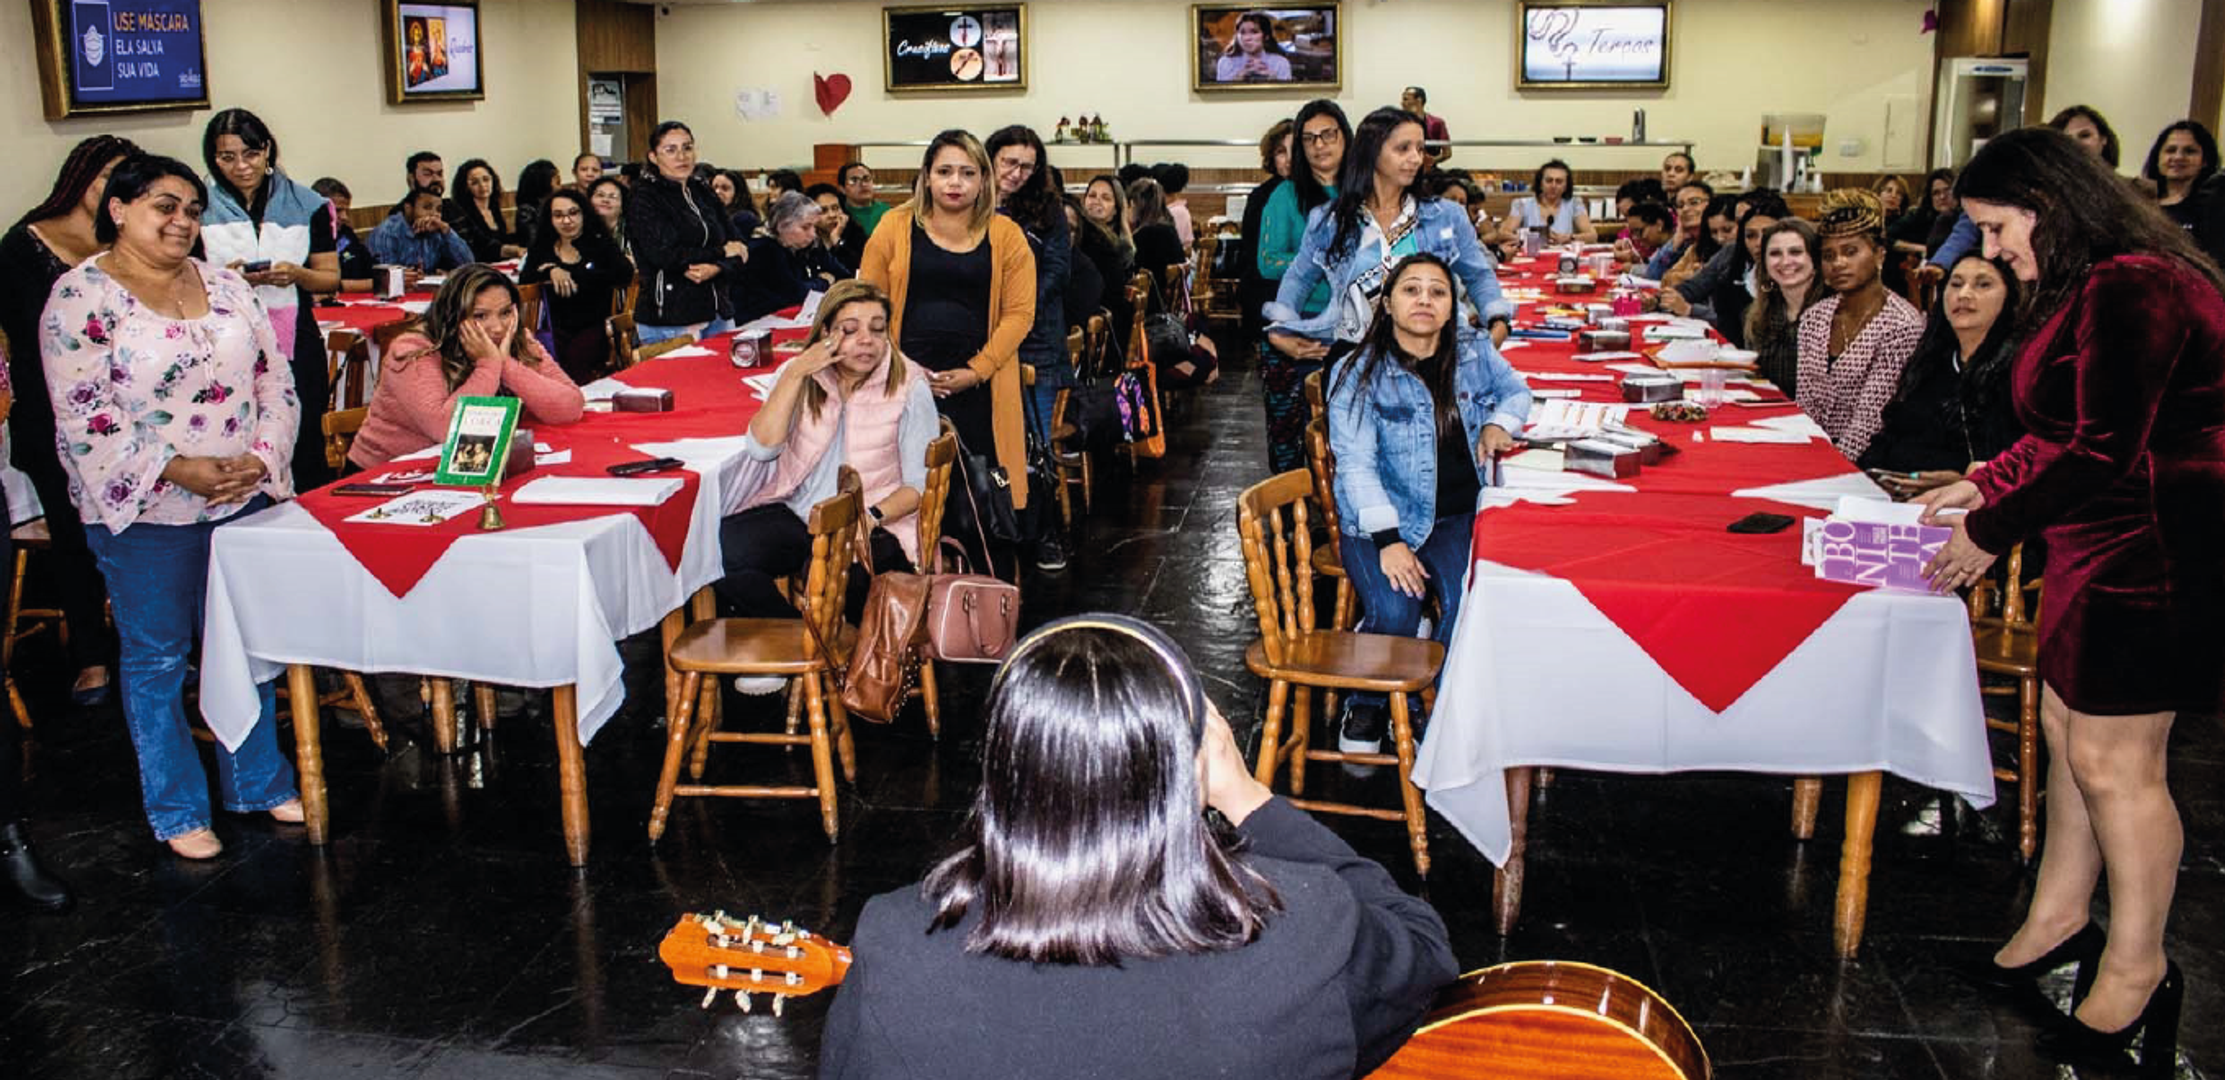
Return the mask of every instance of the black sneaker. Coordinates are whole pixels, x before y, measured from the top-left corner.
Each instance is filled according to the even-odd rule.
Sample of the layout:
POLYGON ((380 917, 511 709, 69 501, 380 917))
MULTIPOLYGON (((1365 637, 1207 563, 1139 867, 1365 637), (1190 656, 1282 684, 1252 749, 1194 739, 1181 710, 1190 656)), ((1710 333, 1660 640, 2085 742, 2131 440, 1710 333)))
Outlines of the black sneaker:
POLYGON ((1387 727, 1387 714, 1383 704, 1367 704, 1348 698, 1343 706, 1340 720, 1338 746, 1340 751, 1347 753, 1382 753, 1383 740, 1387 727))
POLYGON ((1064 570, 1068 564, 1066 551, 1056 532, 1044 531, 1036 542, 1035 560, 1039 571, 1054 572, 1064 570))

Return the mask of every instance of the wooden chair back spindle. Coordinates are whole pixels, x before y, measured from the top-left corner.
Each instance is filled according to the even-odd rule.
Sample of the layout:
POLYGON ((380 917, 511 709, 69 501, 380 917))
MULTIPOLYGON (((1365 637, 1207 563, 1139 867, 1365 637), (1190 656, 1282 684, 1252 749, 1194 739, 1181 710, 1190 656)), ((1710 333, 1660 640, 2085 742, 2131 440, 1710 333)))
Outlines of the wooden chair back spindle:
POLYGON ((1239 499, 1239 527, 1247 573, 1265 650, 1271 663, 1289 664, 1293 639, 1314 627, 1311 523, 1307 509, 1313 479, 1307 470, 1291 470, 1248 488, 1239 499))

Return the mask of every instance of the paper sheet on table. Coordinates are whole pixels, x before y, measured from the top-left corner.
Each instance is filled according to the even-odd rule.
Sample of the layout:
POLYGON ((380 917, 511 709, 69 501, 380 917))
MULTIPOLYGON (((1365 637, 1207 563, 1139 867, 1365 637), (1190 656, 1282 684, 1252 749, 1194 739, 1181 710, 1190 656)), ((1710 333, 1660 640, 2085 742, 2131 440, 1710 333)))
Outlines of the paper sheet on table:
POLYGON ((1561 450, 1537 448, 1510 455, 1502 459, 1502 464, 1508 469, 1553 473, 1561 472, 1564 466, 1565 456, 1561 450))
POLYGON ((1750 426, 1803 434, 1817 438, 1828 438, 1827 432, 1809 416, 1803 413, 1784 416, 1770 417, 1754 421, 1750 426))
POLYGON ((1719 425, 1708 429, 1708 437, 1717 442, 1734 443, 1804 445, 1810 441, 1809 435, 1754 427, 1719 425))
POLYGON ((1496 348, 1502 353, 1517 349, 1529 347, 1529 341, 1518 339, 1511 339, 1496 348))
MULTIPOLYGON (((1545 470, 1524 466, 1502 469, 1500 485, 1483 489, 1478 499, 1478 511, 1528 501, 1540 505, 1570 505, 1574 494, 1589 491, 1635 491, 1631 486, 1587 474, 1545 470)), ((1557 458, 1560 453, 1532 450, 1519 456, 1527 457, 1549 452, 1557 458)))
POLYGON ((1630 405, 1573 402, 1564 400, 1548 400, 1533 411, 1525 436, 1534 440, 1573 439, 1597 435, 1605 426, 1622 424, 1630 411, 1630 405))
POLYGON ((1605 373, 1563 373, 1551 372, 1543 373, 1521 372, 1516 373, 1529 381, 1560 382, 1613 382, 1615 377, 1605 373))
POLYGON ((346 522, 389 524, 421 527, 439 524, 485 505, 485 497, 477 491, 433 489, 400 496, 346 518, 346 522))
POLYGON ((746 436, 707 437, 633 444, 633 448, 648 457, 667 457, 679 459, 692 469, 700 469, 732 458, 740 454, 746 436))
POLYGON ((748 387, 757 400, 762 401, 767 399, 779 376, 777 371, 749 375, 743 378, 744 385, 748 387))
POLYGON ((396 462, 418 460, 438 457, 442 449, 441 445, 437 444, 424 449, 397 456, 391 460, 396 462))
POLYGON ((1601 351, 1575 354, 1570 358, 1580 362, 1631 361, 1643 360, 1642 354, 1630 351, 1601 351))
MULTIPOLYGON (((1721 392, 1722 401, 1727 404, 1744 404, 1758 402, 1760 399, 1758 394, 1752 390, 1739 388, 1727 388, 1721 392)), ((1688 386, 1685 392, 1685 401, 1698 402, 1700 392, 1688 386)))
POLYGON ((1529 392, 1534 399, 1578 399, 1582 396, 1582 392, 1579 388, 1567 387, 1540 387, 1531 387, 1529 392))
POLYGON ((422 314, 427 313, 432 301, 416 300, 398 301, 394 306, 410 314, 422 314))
POLYGON ((1629 374, 1646 375, 1652 375, 1661 374, 1661 370, 1646 363, 1626 362, 1607 365, 1608 370, 1629 374))
POLYGON ((1766 499, 1830 511, 1836 511, 1840 497, 1846 496, 1873 499, 1887 497, 1885 492, 1863 472, 1850 472, 1814 479, 1733 491, 1734 497, 1748 497, 1766 499))
POLYGON ((609 401, 619 391, 629 389, 629 385, 614 378, 604 377, 579 387, 586 401, 609 401))
POLYGON ((511 498, 519 504, 637 506, 657 506, 682 489, 683 480, 674 476, 641 477, 637 478, 559 477, 538 478, 521 487, 511 498))
POLYGON ((652 359, 683 359, 707 357, 717 355, 714 350, 691 344, 664 353, 652 359))
POLYGON ((544 466, 571 463, 573 456, 573 452, 570 448, 561 451, 537 452, 535 460, 537 465, 544 466))

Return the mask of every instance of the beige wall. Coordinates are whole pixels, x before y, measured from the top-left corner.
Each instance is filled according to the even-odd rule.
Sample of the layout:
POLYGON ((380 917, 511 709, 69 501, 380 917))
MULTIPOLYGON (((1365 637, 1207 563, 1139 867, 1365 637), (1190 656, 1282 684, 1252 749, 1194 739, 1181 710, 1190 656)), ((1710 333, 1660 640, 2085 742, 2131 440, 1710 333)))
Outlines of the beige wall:
MULTIPOLYGON (((1061 115, 1102 111, 1116 138, 1251 138, 1295 109, 1304 97, 1193 93, 1189 86, 1187 0, 1036 0, 1029 4, 1029 90, 996 96, 895 97, 882 91, 878 2, 820 1, 676 7, 658 23, 660 103, 666 115, 690 121, 707 160, 745 168, 807 164, 817 142, 921 139, 954 124, 983 133, 1009 122, 1026 122, 1047 135, 1061 115), (848 73, 857 89, 831 120, 812 102, 812 73, 848 73), (736 89, 776 89, 784 99, 780 118, 744 122, 733 108, 736 89)), ((1513 0, 1346 0, 1345 85, 1338 98, 1355 120, 1370 107, 1394 103, 1406 83, 1424 84, 1455 138, 1545 139, 1557 134, 1628 135, 1633 108, 1646 108, 1653 137, 1694 140, 1703 166, 1748 166, 1764 111, 1829 113, 1827 169, 1866 171, 1881 168, 1887 95, 1903 95, 1920 108, 1928 101, 1932 38, 1919 32, 1925 0, 1689 0, 1676 6, 1670 90, 1517 95, 1512 86, 1513 0), (1839 143, 1861 139, 1861 153, 1841 157, 1839 143)), ((1577 148, 1571 155, 1578 167, 1644 167, 1658 161, 1658 152, 1577 148)), ((1454 160, 1474 167, 1534 168, 1537 150, 1463 151, 1454 160)), ((1258 160, 1254 151, 1141 150, 1146 160, 1180 155, 1197 164, 1238 165, 1258 160)), ((1053 160, 1070 170, 1105 165, 1107 150, 1053 149, 1053 160)), ((867 160, 890 167, 917 164, 914 150, 873 152, 867 160)), ((1920 123, 1908 137, 1909 152, 1920 154, 1920 123)))
POLYGON ((2048 115, 2074 104, 2086 104, 2103 113, 2120 137, 2122 172, 2136 175, 2155 136, 2167 125, 2185 117, 2193 77, 2195 41, 2202 0, 2055 0, 2051 20, 2045 110, 2048 115))
MULTIPOLYGON (((417 149, 432 149, 454 165, 473 155, 489 158, 510 186, 526 161, 545 156, 565 164, 578 147, 578 74, 572 0, 485 0, 481 3, 487 96, 483 101, 404 106, 388 105, 381 61, 378 0, 212 0, 204 5, 210 94, 216 107, 249 107, 273 127, 288 172, 304 182, 329 174, 343 179, 362 202, 389 202, 401 192, 404 158, 417 149)), ((44 119, 38 90, 29 5, 18 0, 0 0, 0 145, 7 148, 8 169, 0 175, 0 218, 9 221, 43 197, 68 149, 85 136, 110 131, 201 168, 200 136, 211 112, 164 112, 50 122, 44 119)))

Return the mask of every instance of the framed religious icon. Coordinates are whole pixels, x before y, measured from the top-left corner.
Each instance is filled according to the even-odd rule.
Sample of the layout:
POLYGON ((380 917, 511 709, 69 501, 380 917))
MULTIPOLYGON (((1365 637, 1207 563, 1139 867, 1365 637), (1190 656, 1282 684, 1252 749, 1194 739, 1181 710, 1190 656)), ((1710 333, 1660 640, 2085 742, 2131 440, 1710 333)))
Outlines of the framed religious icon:
POLYGON ((406 0, 383 0, 382 34, 390 102, 396 104, 425 101, 484 99, 485 87, 478 0, 447 0, 435 3, 406 0))
POLYGON ((884 88, 893 93, 913 92, 1021 90, 1027 86, 1026 5, 1015 4, 983 7, 884 7, 884 88))
POLYGON ((1666 88, 1669 84, 1672 11, 1668 0, 1649 3, 1611 2, 1604 0, 1565 0, 1555 3, 1520 0, 1515 65, 1517 89, 1666 88))
POLYGON ((1193 43, 1193 90, 1230 91, 1286 90, 1296 92, 1333 91, 1341 86, 1341 5, 1331 3, 1300 7, 1255 7, 1239 5, 1194 5, 1191 10, 1191 35, 1193 43))
POLYGON ((501 481, 507 464, 520 413, 521 403, 518 398, 490 396, 467 396, 458 399, 442 449, 435 482, 445 485, 481 487, 501 481))

